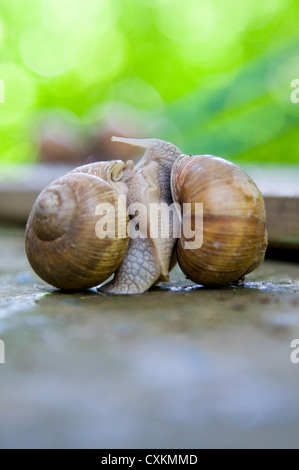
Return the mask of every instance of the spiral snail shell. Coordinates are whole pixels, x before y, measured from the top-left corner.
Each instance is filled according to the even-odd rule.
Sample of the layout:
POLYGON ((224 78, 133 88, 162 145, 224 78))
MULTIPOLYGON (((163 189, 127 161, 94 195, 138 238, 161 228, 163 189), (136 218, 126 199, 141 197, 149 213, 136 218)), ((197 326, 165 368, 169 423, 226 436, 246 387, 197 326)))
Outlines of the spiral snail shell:
POLYGON ((118 222, 116 226, 116 236, 112 238, 100 238, 96 236, 95 227, 98 220, 96 213, 96 206, 101 203, 109 203, 118 209, 118 205, 120 190, 117 184, 118 174, 122 172, 125 166, 120 160, 114 162, 94 164, 93 168, 89 165, 80 168, 55 181, 50 185, 39 195, 28 219, 26 233, 26 253, 32 267, 41 278, 53 286, 64 289, 85 289, 100 284, 116 271, 125 255, 129 241, 129 237, 122 238, 118 237, 119 222, 126 227, 128 220, 125 207, 121 208, 116 214, 118 222))
POLYGON ((263 261, 267 245, 266 218, 264 202, 261 193, 251 178, 238 166, 224 159, 209 155, 197 155, 193 156, 181 155, 174 164, 171 177, 173 199, 182 206, 186 202, 190 203, 188 216, 196 226, 195 203, 203 203, 202 245, 194 249, 185 248, 187 239, 183 231, 177 245, 177 259, 182 270, 188 278, 197 283, 208 286, 226 285, 238 280, 255 269, 263 261))

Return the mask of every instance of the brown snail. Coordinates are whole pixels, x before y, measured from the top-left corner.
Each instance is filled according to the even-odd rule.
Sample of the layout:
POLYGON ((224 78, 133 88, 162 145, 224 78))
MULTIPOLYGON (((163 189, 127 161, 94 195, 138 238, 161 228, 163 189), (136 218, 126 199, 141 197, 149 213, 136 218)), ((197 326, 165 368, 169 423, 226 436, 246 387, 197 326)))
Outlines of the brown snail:
POLYGON ((263 198, 259 190, 251 178, 238 166, 224 159, 208 155, 199 155, 193 156, 181 155, 173 165, 172 176, 172 187, 173 199, 182 206, 185 202, 190 204, 186 215, 196 224, 195 203, 203 203, 202 244, 195 248, 187 248, 188 242, 183 232, 177 244, 177 259, 182 270, 188 278, 197 283, 208 286, 226 285, 238 280, 255 269, 263 261, 267 245, 267 234, 265 224, 266 218, 263 198))
MULTIPOLYGON (((66 289, 82 289, 91 287, 99 284, 108 278, 117 269, 125 255, 129 241, 128 237, 119 238, 117 232, 114 238, 100 238, 96 236, 95 229, 98 218, 95 213, 96 206, 101 203, 110 203, 117 208, 118 196, 122 190, 118 183, 119 174, 123 172, 125 165, 120 160, 81 167, 60 178, 47 187, 39 196, 36 201, 29 217, 26 230, 26 251, 28 259, 33 269, 43 280, 56 287, 66 289)), ((126 228, 127 220, 127 214, 124 206, 122 214, 116 214, 121 218, 121 222, 126 228)))
POLYGON ((77 168, 45 189, 38 198, 29 217, 26 230, 26 251, 31 266, 42 279, 56 287, 67 289, 81 289, 97 286, 109 278, 114 272, 114 278, 99 289, 103 292, 113 294, 141 294, 157 282, 168 280, 169 271, 175 263, 176 252, 181 268, 187 277, 198 283, 206 285, 222 285, 235 281, 255 268, 262 261, 266 247, 265 212, 262 196, 253 182, 239 167, 217 157, 205 156, 185 156, 173 144, 156 139, 139 139, 113 138, 113 140, 146 148, 145 154, 135 166, 131 160, 125 163, 119 160, 96 163, 77 168), (174 201, 179 204, 191 203, 191 222, 197 214, 192 214, 192 203, 200 202, 204 204, 203 247, 187 250, 184 230, 175 250, 176 235, 172 229, 178 224, 179 218, 174 216, 170 221, 167 209, 174 201), (98 238, 95 231, 98 219, 96 208, 99 203, 107 203, 116 208, 113 215, 121 232, 126 234, 120 238, 118 232, 111 238, 98 238), (160 229, 155 236, 152 235, 153 219, 147 216, 155 204, 163 205, 159 225, 160 229), (128 238, 128 229, 137 210, 139 236, 135 236, 133 231, 128 238), (126 209, 119 204, 119 196, 126 198, 126 209), (166 226, 169 230, 167 236, 161 234, 166 226))
MULTIPOLYGON (((102 287, 103 292, 115 294, 133 294, 142 293, 159 280, 167 280, 172 251, 176 240, 172 237, 165 238, 157 237, 153 239, 148 236, 149 230, 147 219, 142 237, 137 238, 119 237, 117 232, 113 238, 98 238, 95 231, 98 219, 96 208, 98 204, 107 203, 114 207, 118 204, 119 196, 126 196, 127 207, 134 203, 141 203, 147 210, 153 202, 171 204, 170 175, 173 162, 182 153, 173 144, 155 139, 135 139, 115 138, 114 140, 147 148, 145 154, 135 167, 132 161, 124 162, 120 161, 100 162, 79 167, 50 185, 38 197, 29 217, 26 229, 26 251, 28 259, 33 269, 43 280, 56 287, 66 289, 80 289, 93 287, 102 283, 115 273, 114 279, 102 287)), ((128 214, 126 213, 123 224, 128 225, 128 214)), ((118 219, 114 225, 118 227, 118 219)), ((119 215, 116 211, 116 220, 119 215)))

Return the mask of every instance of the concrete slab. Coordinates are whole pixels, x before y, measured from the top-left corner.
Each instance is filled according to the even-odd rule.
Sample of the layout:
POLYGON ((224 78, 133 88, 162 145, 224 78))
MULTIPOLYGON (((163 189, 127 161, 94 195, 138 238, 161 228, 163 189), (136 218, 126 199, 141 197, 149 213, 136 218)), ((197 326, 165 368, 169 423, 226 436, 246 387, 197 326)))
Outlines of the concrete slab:
POLYGON ((170 281, 143 295, 130 297, 115 297, 98 294, 94 290, 72 294, 58 292, 37 278, 28 265, 24 252, 22 230, 2 228, 0 232, 0 338, 5 344, 5 364, 0 364, 0 448, 77 448, 183 448, 224 447, 299 447, 299 365, 291 362, 291 341, 299 337, 299 265, 294 263, 269 260, 247 278, 244 286, 219 289, 206 289, 186 280, 177 267, 172 274, 170 281))

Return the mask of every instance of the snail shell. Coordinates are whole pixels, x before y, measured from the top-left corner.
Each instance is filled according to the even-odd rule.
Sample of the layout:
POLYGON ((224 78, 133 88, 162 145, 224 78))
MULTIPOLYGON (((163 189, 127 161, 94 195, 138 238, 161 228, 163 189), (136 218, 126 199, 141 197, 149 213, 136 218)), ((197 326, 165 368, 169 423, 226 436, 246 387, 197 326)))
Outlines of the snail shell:
POLYGON ((267 234, 265 226, 266 215, 263 198, 259 190, 251 178, 238 166, 224 159, 208 155, 199 155, 193 156, 181 155, 173 165, 172 174, 172 191, 173 199, 181 205, 188 202, 192 223, 196 227, 195 203, 203 203, 203 242, 200 248, 186 249, 186 238, 183 233, 177 244, 177 256, 179 265, 187 277, 196 283, 208 286, 226 285, 239 279, 252 271, 263 261, 267 245, 267 234))
POLYGON ((126 165, 120 161, 113 161, 84 166, 73 171, 49 185, 38 197, 28 219, 26 230, 26 251, 28 259, 33 269, 43 280, 56 287, 64 289, 84 289, 98 285, 104 281, 117 270, 123 259, 127 249, 129 240, 127 236, 118 239, 118 229, 126 235, 126 226, 129 221, 124 203, 120 214, 118 210, 120 201, 119 196, 123 189, 118 179, 126 165), (96 235, 95 228, 99 218, 96 214, 96 206, 101 203, 111 203, 115 209, 115 238, 100 238, 96 235))

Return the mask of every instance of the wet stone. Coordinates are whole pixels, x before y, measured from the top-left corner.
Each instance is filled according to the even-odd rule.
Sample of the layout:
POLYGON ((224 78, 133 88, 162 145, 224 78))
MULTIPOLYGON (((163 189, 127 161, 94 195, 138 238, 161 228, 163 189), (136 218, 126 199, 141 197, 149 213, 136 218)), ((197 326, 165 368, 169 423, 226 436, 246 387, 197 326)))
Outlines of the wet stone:
POLYGON ((110 296, 99 293, 95 289, 74 293, 61 292, 45 284, 31 271, 24 253, 24 230, 1 228, 0 233, 0 338, 5 343, 5 364, 0 364, 0 448, 29 447, 171 448, 216 447, 297 447, 299 440, 299 418, 298 395, 299 364, 291 363, 291 341, 299 336, 299 266, 295 263, 268 260, 245 280, 244 284, 220 289, 206 289, 187 280, 177 267, 171 274, 170 281, 154 287, 146 294, 135 296, 110 296))

